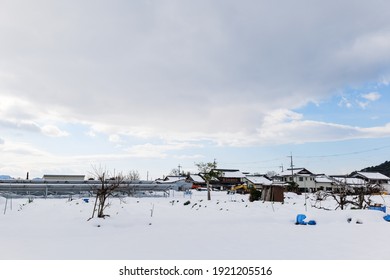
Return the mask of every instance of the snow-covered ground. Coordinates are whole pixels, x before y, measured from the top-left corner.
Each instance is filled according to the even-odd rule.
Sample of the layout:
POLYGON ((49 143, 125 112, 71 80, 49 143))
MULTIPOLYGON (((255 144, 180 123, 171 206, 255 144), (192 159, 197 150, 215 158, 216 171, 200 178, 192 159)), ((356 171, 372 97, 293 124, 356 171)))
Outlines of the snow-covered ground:
MULTIPOLYGON (((181 192, 172 192, 170 197, 141 197, 111 198, 109 207, 105 212, 111 216, 104 219, 93 219, 88 221, 92 213, 94 202, 90 197, 88 204, 81 196, 73 199, 35 199, 31 202, 26 198, 7 200, 0 196, 0 259, 7 260, 37 259, 54 260, 108 259, 117 260, 125 259, 142 260, 164 259, 189 260, 199 259, 232 260, 256 259, 273 260, 314 260, 357 259, 386 260, 390 259, 390 244, 389 239, 390 223, 384 220, 385 213, 374 210, 324 210, 313 207, 315 200, 307 196, 305 207, 305 195, 286 194, 285 203, 249 202, 247 195, 231 194, 224 192, 213 192, 211 201, 206 201, 206 192, 194 191, 191 197, 185 195, 181 192), (315 220, 317 225, 294 225, 297 214, 306 214, 306 221, 315 220), (187 201, 191 202, 187 205, 183 205, 187 201)), ((389 205, 390 196, 378 196, 374 198, 380 203, 389 205)), ((322 207, 334 209, 336 204, 330 199, 322 202, 322 207)))

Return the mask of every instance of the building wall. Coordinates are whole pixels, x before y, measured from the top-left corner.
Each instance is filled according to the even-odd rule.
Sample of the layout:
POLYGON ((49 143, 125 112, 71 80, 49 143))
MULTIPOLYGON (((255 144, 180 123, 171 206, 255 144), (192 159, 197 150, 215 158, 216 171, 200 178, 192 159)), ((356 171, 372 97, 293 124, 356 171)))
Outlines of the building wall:
POLYGON ((43 178, 43 180, 50 181, 81 181, 85 180, 85 175, 44 175, 43 178))

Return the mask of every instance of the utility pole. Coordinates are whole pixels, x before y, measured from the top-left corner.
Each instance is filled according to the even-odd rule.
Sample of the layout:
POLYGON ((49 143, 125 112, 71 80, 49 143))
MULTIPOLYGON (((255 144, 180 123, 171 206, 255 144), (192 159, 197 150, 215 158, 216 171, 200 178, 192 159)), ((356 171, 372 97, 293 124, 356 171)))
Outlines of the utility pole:
POLYGON ((280 169, 281 167, 281 171, 283 174, 284 170, 284 167, 282 163, 279 167, 280 169))
POLYGON ((181 170, 180 170, 182 166, 179 164, 178 167, 178 175, 181 176, 181 170))
POLYGON ((291 152, 290 156, 287 157, 290 157, 290 161, 291 175, 292 180, 294 183, 294 170, 293 157, 291 152))

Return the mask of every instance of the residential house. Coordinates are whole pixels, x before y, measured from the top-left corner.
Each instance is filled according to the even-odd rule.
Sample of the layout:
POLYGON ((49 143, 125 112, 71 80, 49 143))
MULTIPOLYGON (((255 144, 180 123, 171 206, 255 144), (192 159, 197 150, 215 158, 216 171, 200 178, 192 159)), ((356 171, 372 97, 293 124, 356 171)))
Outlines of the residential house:
POLYGON ((321 190, 326 191, 333 191, 335 184, 333 179, 325 175, 318 175, 314 177, 315 187, 315 191, 321 190))
POLYGON ((291 168, 286 170, 280 174, 279 175, 281 181, 286 183, 290 182, 294 182, 298 184, 298 187, 299 191, 304 192, 311 192, 315 191, 316 187, 315 180, 316 175, 311 172, 305 168, 291 168))
POLYGON ((189 174, 188 179, 189 182, 192 182, 192 188, 197 189, 201 188, 205 188, 206 186, 206 182, 204 178, 201 175, 197 174, 189 174))
POLYGON ((246 178, 246 182, 249 188, 252 187, 253 187, 260 190, 264 188, 263 187, 267 186, 271 186, 273 183, 274 182, 267 177, 268 176, 262 175, 248 175, 244 178, 246 178))
POLYGON ((219 175, 217 179, 219 180, 214 182, 214 186, 218 184, 221 188, 222 189, 230 190, 232 188, 231 187, 242 184, 245 182, 246 175, 239 170, 237 169, 214 169, 219 175))
POLYGON ((366 183, 363 179, 354 177, 347 176, 333 175, 329 177, 334 181, 333 192, 337 192, 341 191, 342 188, 346 188, 348 191, 353 192, 357 189, 361 189, 366 187, 366 183))
POLYGON ((355 178, 358 178, 364 180, 364 181, 369 188, 374 189, 374 191, 384 191, 382 190, 389 191, 390 189, 390 178, 383 174, 378 172, 354 172, 351 176, 355 178))

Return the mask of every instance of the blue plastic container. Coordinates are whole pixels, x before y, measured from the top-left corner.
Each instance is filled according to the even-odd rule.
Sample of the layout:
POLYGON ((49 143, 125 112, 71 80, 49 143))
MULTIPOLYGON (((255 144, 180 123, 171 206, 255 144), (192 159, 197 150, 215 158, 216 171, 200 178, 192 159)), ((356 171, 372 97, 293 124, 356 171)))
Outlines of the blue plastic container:
POLYGON ((381 211, 385 213, 386 213, 386 206, 371 206, 367 208, 370 210, 376 210, 381 211))
POLYGON ((296 224, 299 225, 304 225, 308 224, 303 220, 306 218, 306 215, 302 214, 298 214, 296 218, 296 224))

